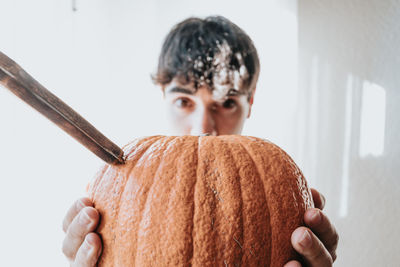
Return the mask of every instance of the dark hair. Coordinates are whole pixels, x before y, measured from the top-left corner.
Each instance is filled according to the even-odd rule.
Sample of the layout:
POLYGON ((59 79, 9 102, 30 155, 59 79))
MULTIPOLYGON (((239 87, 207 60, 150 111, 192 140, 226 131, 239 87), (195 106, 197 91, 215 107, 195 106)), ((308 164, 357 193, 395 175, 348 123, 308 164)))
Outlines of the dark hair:
POLYGON ((236 25, 227 19, 221 16, 213 16, 203 19, 191 17, 181 22, 174 26, 165 39, 159 58, 157 72, 152 78, 156 84, 165 85, 169 83, 176 77, 183 84, 193 82, 196 88, 203 82, 207 82, 212 90, 212 83, 215 72, 213 68, 213 61, 214 57, 221 52, 221 47, 223 44, 228 46, 230 52, 228 56, 229 69, 239 71, 242 64, 246 67, 247 74, 243 80, 245 93, 251 94, 255 87, 258 77, 260 67, 258 55, 252 41, 246 33, 236 25), (238 60, 238 53, 242 62, 238 60))

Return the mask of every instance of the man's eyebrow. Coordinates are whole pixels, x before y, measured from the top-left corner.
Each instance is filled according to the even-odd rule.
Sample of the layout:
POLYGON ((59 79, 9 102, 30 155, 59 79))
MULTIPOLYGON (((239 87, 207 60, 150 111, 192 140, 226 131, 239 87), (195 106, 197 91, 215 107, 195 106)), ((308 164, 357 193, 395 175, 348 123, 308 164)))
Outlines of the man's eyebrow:
MULTIPOLYGON (((196 92, 190 89, 188 89, 176 86, 169 89, 167 89, 167 93, 182 93, 192 95, 196 94, 194 93, 196 92)), ((245 93, 233 88, 231 88, 226 95, 227 97, 231 96, 235 96, 242 95, 245 93)))
POLYGON ((245 93, 243 92, 242 92, 236 89, 232 88, 231 88, 226 95, 227 96, 235 96, 242 95, 245 93))
POLYGON ((172 88, 167 90, 167 93, 182 93, 192 95, 194 94, 194 91, 189 89, 178 87, 172 87, 172 88))

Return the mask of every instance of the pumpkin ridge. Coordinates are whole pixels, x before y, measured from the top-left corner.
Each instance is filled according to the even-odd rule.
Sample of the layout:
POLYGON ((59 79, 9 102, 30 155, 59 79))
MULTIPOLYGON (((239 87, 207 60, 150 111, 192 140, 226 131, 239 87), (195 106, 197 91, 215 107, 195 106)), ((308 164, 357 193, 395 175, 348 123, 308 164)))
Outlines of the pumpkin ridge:
MULTIPOLYGON (((252 152, 249 148, 248 150, 247 144, 244 143, 242 138, 236 138, 238 137, 234 138, 238 141, 241 146, 247 153, 255 167, 255 170, 257 174, 257 176, 263 188, 262 192, 263 198, 261 199, 265 199, 265 204, 267 208, 267 216, 264 217, 265 223, 266 224, 264 224, 266 228, 264 232, 267 233, 271 233, 272 232, 271 228, 270 215, 270 209, 269 202, 267 201, 265 184, 263 184, 267 181, 263 181, 261 173, 263 173, 263 172, 259 170, 259 165, 257 164, 252 152)), ((271 249, 266 249, 266 253, 270 252, 266 256, 266 266, 270 266, 271 265, 272 245, 268 242, 267 246, 271 249)), ((250 144, 255 144, 253 139, 252 140, 246 136, 245 138, 250 141, 250 144)), ((268 238, 265 240, 269 240, 268 238)), ((259 148, 259 146, 256 147, 259 148)), ((243 233, 245 232, 244 230, 243 233)))
POLYGON ((219 255, 220 251, 217 245, 221 244, 222 239, 219 238, 218 231, 219 217, 221 216, 216 208, 215 197, 211 190, 209 181, 211 173, 209 172, 215 168, 215 155, 219 153, 214 147, 214 143, 217 139, 213 136, 206 136, 202 137, 199 137, 198 161, 196 175, 196 185, 194 193, 195 209, 193 220, 193 251, 192 266, 216 266, 216 261, 219 255))
MULTIPOLYGON (((260 142, 260 149, 270 152, 270 161, 268 162, 268 166, 263 167, 273 171, 265 171, 265 173, 274 173, 278 170, 275 169, 276 165, 274 162, 278 161, 282 157, 277 158, 277 154, 279 153, 280 148, 268 140, 266 143, 260 142)), ((267 191, 270 190, 270 192, 266 194, 267 200, 272 199, 279 199, 280 195, 274 190, 272 185, 275 181, 275 177, 267 177, 269 184, 269 188, 267 188, 267 191)), ((271 254, 270 261, 275 262, 277 257, 280 257, 276 254, 282 253, 276 248, 276 242, 272 242, 270 249, 271 254)), ((279 219, 279 214, 270 212, 269 221, 270 219, 270 225, 279 219)), ((271 227, 271 240, 276 241, 274 240, 279 239, 278 234, 275 229, 271 227)), ((269 208, 270 211, 278 204, 276 203, 270 203, 269 208)), ((281 183, 287 184, 286 178, 281 180, 281 183)), ((282 169, 280 168, 281 173, 278 173, 278 177, 282 177, 282 169)))
POLYGON ((206 182, 207 191, 210 192, 210 200, 209 204, 214 215, 215 219, 215 236, 213 240, 214 244, 215 257, 217 258, 219 264, 230 264, 235 262, 239 257, 243 256, 243 251, 240 239, 242 237, 234 235, 243 229, 242 224, 243 219, 239 214, 243 205, 241 197, 241 189, 238 180, 237 167, 234 162, 234 156, 230 147, 235 144, 229 141, 229 136, 207 138, 209 145, 206 150, 212 159, 207 167, 209 170, 207 173, 208 180, 206 182), (221 172, 227 174, 221 176, 221 172), (221 192, 223 195, 221 198, 221 192))
MULTIPOLYGON (((126 159, 129 159, 129 166, 124 173, 125 178, 125 183, 123 186, 124 190, 119 195, 118 203, 121 203, 121 199, 126 196, 126 190, 129 188, 125 185, 130 182, 128 181, 131 179, 130 175, 137 167, 137 163, 151 146, 162 137, 158 136, 155 136, 153 137, 148 137, 137 140, 137 142, 132 142, 128 144, 124 147, 124 151, 127 151, 126 155, 126 159)), ((116 215, 117 220, 113 221, 112 227, 115 228, 117 221, 124 221, 123 215, 121 215, 121 205, 118 205, 118 209, 116 215)), ((120 257, 115 257, 115 260, 119 260, 120 257)), ((132 258, 134 262, 135 258, 132 258)), ((118 263, 115 265, 118 266, 118 263)), ((133 253, 132 256, 133 257, 133 253)))
POLYGON ((98 187, 101 182, 104 175, 111 166, 107 164, 97 173, 96 172, 95 178, 92 182, 88 184, 87 191, 92 202, 93 203, 97 193, 99 192, 98 187))
MULTIPOLYGON (((221 241, 220 240, 217 228, 216 227, 217 223, 217 219, 218 215, 217 214, 216 203, 213 209, 212 207, 211 210, 212 214, 210 214, 213 219, 214 223, 213 228, 214 230, 212 234, 213 234, 212 242, 213 248, 212 246, 212 251, 215 251, 213 255, 214 256, 213 261, 214 259, 214 264, 216 264, 215 261, 218 255, 217 243, 221 241)), ((213 143, 207 143, 206 143, 208 149, 203 149, 206 151, 212 151, 213 154, 217 153, 217 151, 214 151, 214 147, 213 143)), ((204 176, 203 179, 205 179, 204 183, 204 186, 210 188, 209 182, 206 180, 204 176)), ((209 138, 205 137, 203 137, 201 138, 205 140, 203 141, 207 141, 209 138)), ((214 198, 210 198, 214 201, 214 198)), ((215 138, 213 137, 209 137, 211 138, 215 138)), ((213 163, 215 162, 214 160, 213 163)))
MULTIPOLYGON (((198 235, 197 231, 201 231, 201 222, 196 221, 198 214, 196 214, 197 208, 199 208, 199 212, 203 212, 202 211, 201 199, 197 199, 196 192, 206 192, 207 183, 204 171, 203 165, 205 165, 204 160, 201 161, 202 156, 205 152, 206 156, 209 151, 209 144, 207 141, 208 136, 199 136, 198 139, 197 163, 196 170, 196 182, 194 188, 193 194, 194 198, 193 219, 192 236, 193 252, 192 261, 191 265, 199 266, 198 259, 199 255, 203 255, 200 253, 204 253, 204 251, 197 251, 195 250, 197 243, 198 235)), ((212 247, 207 250, 213 252, 213 256, 215 261, 216 242, 216 238, 212 238, 209 240, 207 240, 212 247)), ((211 209, 210 212, 212 212, 211 217, 215 219, 215 209, 211 209)), ((212 232, 211 235, 215 237, 215 232, 212 232)), ((202 262, 203 266, 206 263, 202 262)), ((207 266, 209 266, 209 262, 207 266)))
MULTIPOLYGON (((124 183, 125 184, 121 187, 124 188, 121 194, 118 195, 118 202, 116 203, 120 203, 121 201, 122 195, 123 197, 125 192, 126 186, 127 181, 128 183, 129 177, 130 176, 122 175, 125 176, 124 183)), ((119 219, 120 217, 120 215, 121 205, 117 205, 116 217, 115 215, 115 217, 119 219)), ((116 224, 117 224, 117 220, 114 220, 112 223, 112 229, 114 229, 116 224)), ((132 167, 128 170, 132 170, 134 168, 132 167)), ((119 257, 115 257, 116 261, 119 257)), ((133 164, 132 164, 133 166, 135 165, 133 164)), ((114 263, 115 265, 115 262, 114 263)))
MULTIPOLYGON (((185 184, 193 188, 189 188, 188 196, 192 195, 193 199, 192 201, 192 205, 190 223, 187 223, 187 228, 191 229, 189 233, 187 234, 188 238, 191 238, 191 242, 189 242, 189 246, 186 248, 184 253, 187 253, 187 261, 184 265, 189 264, 189 266, 192 266, 192 262, 194 250, 194 242, 193 237, 194 223, 193 221, 195 209, 195 190, 197 182, 198 168, 193 172, 195 174, 192 176, 187 174, 187 170, 183 171, 181 170, 180 165, 185 166, 185 161, 190 161, 194 166, 198 166, 199 158, 198 160, 199 154, 199 146, 198 137, 190 138, 191 142, 190 151, 185 151, 181 154, 179 159, 177 159, 179 162, 177 168, 177 174, 183 172, 182 180, 186 174, 190 177, 187 181, 192 182, 189 184, 185 184), (190 155, 191 154, 193 158, 184 157, 186 153, 190 155)), ((179 137, 179 140, 185 143, 185 137, 179 137)), ((177 183, 181 183, 178 180, 177 183)))
MULTIPOLYGON (((121 165, 112 166, 107 164, 108 168, 114 167, 118 170, 123 168, 124 170, 123 172, 119 172, 120 182, 124 184, 119 186, 117 182, 114 183, 111 189, 113 191, 118 187, 123 188, 123 191, 117 195, 118 199, 117 203, 120 203, 122 198, 125 196, 126 186, 130 179, 130 174, 135 168, 138 161, 153 143, 160 139, 156 137, 150 137, 146 138, 141 138, 134 141, 124 146, 124 152, 129 156, 129 160, 125 165, 121 165)), ((121 206, 117 204, 117 210, 116 210, 114 218, 119 218, 116 220, 114 219, 109 222, 111 229, 116 229, 117 222, 120 220, 121 212, 121 206)), ((119 257, 111 257, 114 259, 113 264, 118 266, 119 257)), ((115 253, 114 251, 110 251, 107 253, 115 253)))
MULTIPOLYGON (((138 229, 136 232, 136 242, 138 242, 139 238, 139 233, 140 233, 142 229, 143 219, 143 213, 146 208, 148 204, 149 198, 149 192, 153 184, 156 177, 156 175, 159 171, 160 167, 162 164, 162 160, 158 161, 158 165, 155 169, 154 175, 150 176, 153 178, 151 184, 149 184, 148 188, 145 193, 145 198, 146 198, 143 204, 139 209, 139 213, 138 211, 139 216, 138 221, 138 229)), ((165 141, 166 137, 155 140, 148 148, 147 148, 145 153, 144 154, 150 149, 160 140, 161 140, 161 144, 157 147, 159 152, 161 147, 164 148, 169 142, 173 137, 168 137, 165 141)), ((136 246, 135 255, 132 260, 132 262, 135 262, 134 266, 140 266, 140 261, 138 264, 136 261, 138 257, 137 257, 139 252, 140 254, 139 248, 138 250, 136 246)))
MULTIPOLYGON (((197 157, 196 153, 197 147, 197 137, 187 137, 177 136, 174 140, 170 141, 165 151, 169 155, 175 155, 168 158, 169 162, 162 167, 164 178, 156 182, 153 186, 158 187, 166 198, 162 200, 159 219, 157 228, 160 236, 165 237, 168 241, 160 244, 159 249, 162 253, 162 260, 169 266, 187 266, 190 261, 193 251, 193 247, 191 243, 193 211, 192 187, 196 181, 196 170, 187 167, 194 166, 197 162, 197 157), (168 224, 171 217, 182 218, 172 225, 168 224), (173 242, 174 238, 178 242, 173 242), (186 243, 181 241, 186 239, 186 243), (188 203, 189 205, 182 203, 188 203)), ((165 163, 165 159, 159 159, 165 163)), ((158 195, 160 191, 154 193, 158 195)), ((152 202, 157 206, 159 205, 152 202)))
MULTIPOLYGON (((297 185, 296 189, 300 191, 301 191, 300 196, 294 195, 294 199, 297 201, 293 203, 301 203, 303 204, 305 209, 310 208, 314 208, 311 191, 308 188, 308 184, 306 179, 304 179, 304 175, 300 169, 288 153, 281 149, 280 152, 285 161, 289 164, 295 174, 293 178, 294 179, 296 180, 296 185, 297 185), (302 202, 298 200, 298 197, 301 197, 302 202)), ((292 188, 294 187, 292 183, 292 188)))
MULTIPOLYGON (((276 232, 275 229, 272 233, 272 240, 276 239, 280 240, 285 234, 288 240, 290 240, 291 233, 300 225, 304 225, 303 216, 306 209, 306 205, 304 205, 304 201, 309 201, 309 195, 303 197, 303 204, 298 205, 299 203, 296 194, 299 194, 302 190, 299 186, 299 180, 301 181, 305 180, 304 176, 296 171, 298 168, 289 155, 284 150, 274 143, 267 141, 269 142, 261 142, 260 145, 265 148, 269 147, 273 160, 270 167, 274 172, 278 174, 278 177, 282 177, 284 179, 278 179, 274 177, 272 182, 269 184, 280 183, 280 187, 276 187, 269 196, 273 199, 280 199, 279 203, 273 203, 273 207, 277 206, 281 207, 274 214, 270 216, 272 223, 276 221, 284 221, 287 229, 285 232, 276 232), (289 197, 288 193, 284 195, 283 190, 287 192, 289 188, 292 193, 289 197), (284 220, 288 217, 293 218, 292 220, 284 220), (283 210, 287 210, 285 214, 282 213, 283 210)), ((275 252, 272 255, 272 262, 277 262, 277 260, 280 256, 280 254, 286 253, 283 247, 277 246, 279 242, 275 242, 275 247, 270 249, 275 252)), ((300 259, 296 251, 292 249, 292 245, 288 243, 286 250, 291 248, 290 259, 300 259)))
MULTIPOLYGON (((123 146, 122 148, 124 152, 124 156, 125 160, 131 160, 133 156, 134 158, 136 155, 135 151, 140 151, 142 146, 147 144, 150 143, 149 147, 150 146, 155 142, 160 139, 164 137, 160 135, 156 136, 151 136, 143 137, 135 139, 132 141, 123 146)), ((144 150, 142 154, 146 152, 144 150)))
MULTIPOLYGON (((238 187, 240 195, 239 202, 240 200, 239 208, 240 212, 239 227, 238 229, 241 234, 241 236, 237 236, 233 235, 232 238, 241 249, 240 252, 240 259, 241 264, 238 265, 242 265, 244 264, 244 260, 245 252, 243 247, 245 239, 244 232, 245 234, 244 215, 243 193, 242 184, 242 177, 240 174, 240 164, 235 156, 235 153, 233 153, 233 145, 230 145, 229 138, 226 142, 224 138, 224 140, 226 145, 229 150, 234 162, 235 170, 239 179, 238 183, 239 185, 238 187), (242 242, 239 241, 242 240, 242 242)), ((234 138, 237 136, 230 136, 234 138)), ((236 144, 238 143, 234 142, 232 143, 236 144)))
MULTIPOLYGON (((212 197, 214 208, 211 210, 214 212, 214 216, 216 223, 216 227, 214 242, 214 251, 218 252, 214 255, 219 259, 222 260, 221 256, 223 256, 226 252, 228 244, 224 243, 224 231, 223 224, 219 220, 222 218, 229 222, 229 219, 225 217, 226 215, 224 212, 224 206, 220 205, 219 201, 216 201, 217 197, 213 195, 213 199, 212 197), (218 250, 218 244, 222 244, 220 243, 224 244, 224 251, 218 250)), ((226 142, 224 142, 224 137, 218 139, 213 136, 212 138, 217 141, 210 142, 212 149, 209 150, 215 155, 222 154, 224 155, 223 151, 227 147, 222 147, 218 144, 218 150, 216 147, 216 143, 221 143, 226 146, 226 142)), ((221 159, 212 161, 213 165, 209 166, 213 169, 216 168, 213 166, 219 167, 219 162, 220 164, 221 159)), ((212 190, 217 190, 211 187, 209 181, 207 181, 207 186, 212 190)), ((224 265, 229 264, 224 259, 224 265)), ((233 239, 232 240, 232 241, 236 247, 237 245, 233 239)), ((218 181, 216 180, 215 188, 218 181)))
POLYGON ((192 216, 191 223, 192 221, 191 232, 191 248, 189 256, 190 262, 190 266, 194 265, 193 264, 194 254, 194 231, 195 227, 194 222, 196 207, 196 188, 199 175, 199 165, 200 151, 200 147, 201 137, 197 137, 197 155, 196 160, 197 158, 196 168, 196 172, 195 183, 194 181, 192 196, 193 194, 193 203, 192 216))

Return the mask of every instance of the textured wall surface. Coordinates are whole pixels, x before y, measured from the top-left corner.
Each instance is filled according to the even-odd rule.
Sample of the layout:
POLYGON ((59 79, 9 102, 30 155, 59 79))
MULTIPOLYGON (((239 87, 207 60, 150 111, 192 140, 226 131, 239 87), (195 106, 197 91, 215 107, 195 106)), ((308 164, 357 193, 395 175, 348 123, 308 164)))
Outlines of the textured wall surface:
POLYGON ((400 22, 400 2, 395 0, 376 0, 324 1, 308 0, 298 2, 299 32, 299 96, 297 130, 297 154, 306 175, 314 186, 326 195, 327 199, 326 211, 334 222, 340 233, 340 241, 336 266, 399 266, 400 256, 398 245, 400 237, 399 223, 400 219, 400 179, 397 169, 400 164, 400 22))

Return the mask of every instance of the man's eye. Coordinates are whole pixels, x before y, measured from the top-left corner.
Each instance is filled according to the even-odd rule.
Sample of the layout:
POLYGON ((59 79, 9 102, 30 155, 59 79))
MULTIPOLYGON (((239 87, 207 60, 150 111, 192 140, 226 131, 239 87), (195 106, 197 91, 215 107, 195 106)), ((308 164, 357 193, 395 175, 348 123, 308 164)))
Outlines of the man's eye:
POLYGON ((175 101, 175 105, 180 108, 187 108, 191 106, 191 103, 189 99, 185 98, 179 98, 175 101))
POLYGON ((228 100, 224 101, 222 106, 227 109, 231 109, 236 107, 237 104, 235 100, 231 99, 226 99, 228 100))

